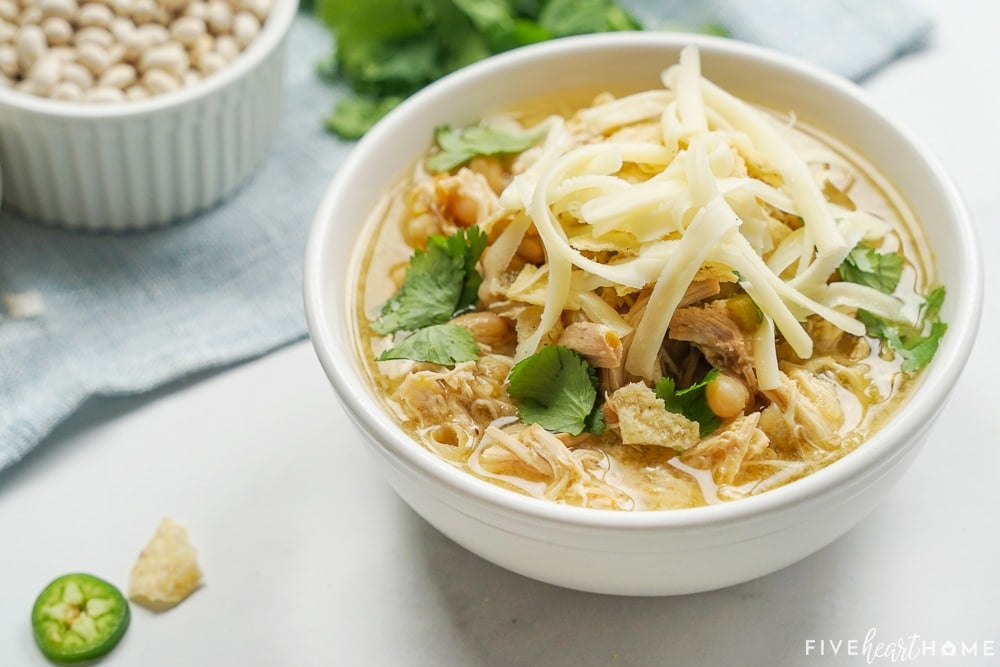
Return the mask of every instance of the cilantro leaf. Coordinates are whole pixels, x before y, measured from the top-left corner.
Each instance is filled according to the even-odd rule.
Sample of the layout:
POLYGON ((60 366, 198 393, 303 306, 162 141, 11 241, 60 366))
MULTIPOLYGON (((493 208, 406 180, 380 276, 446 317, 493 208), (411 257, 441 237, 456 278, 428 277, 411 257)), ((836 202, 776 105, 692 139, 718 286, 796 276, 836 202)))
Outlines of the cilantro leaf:
POLYGON ((940 309, 945 296, 945 289, 942 285, 928 294, 922 307, 922 319, 916 328, 908 323, 887 321, 865 310, 858 310, 857 318, 865 325, 867 334, 884 340, 891 349, 902 358, 901 370, 912 373, 918 371, 929 363, 938 349, 940 342, 947 330, 947 324, 940 321, 940 309))
POLYGON ((599 32, 642 29, 640 23, 633 17, 610 0, 550 0, 544 4, 538 18, 539 23, 557 37, 599 32))
POLYGON ((895 290, 899 282, 903 266, 903 257, 896 253, 879 253, 873 248, 859 245, 852 250, 844 260, 838 270, 842 279, 846 281, 868 286, 890 295, 895 290))
POLYGON ((656 396, 664 401, 665 406, 668 411, 680 414, 699 424, 701 437, 705 437, 717 429, 722 422, 711 410, 708 405, 705 392, 705 388, 719 373, 718 369, 712 369, 701 381, 681 390, 676 390, 674 380, 669 377, 663 377, 657 383, 655 389, 656 396))
POLYGON ((378 357, 379 361, 398 359, 407 359, 449 366, 459 362, 479 359, 480 351, 471 332, 463 326, 452 324, 440 324, 419 329, 392 348, 384 352, 378 357))
POLYGON ((563 346, 551 345, 517 363, 511 370, 508 379, 508 393, 518 404, 519 419, 525 423, 536 423, 551 431, 578 435, 585 430, 598 434, 604 429, 603 415, 596 405, 599 385, 595 370, 576 352, 563 346))
POLYGON ((393 96, 376 99, 355 95, 351 95, 341 100, 324 122, 326 128, 344 138, 353 139, 359 138, 379 120, 395 107, 401 101, 400 97, 393 96))
POLYGON ((536 133, 509 133, 492 127, 476 126, 455 130, 446 125, 435 128, 435 138, 439 151, 425 160, 426 168, 434 173, 448 171, 466 162, 477 155, 498 155, 522 152, 539 141, 543 135, 536 133))
POLYGON ((433 235, 428 238, 426 250, 415 249, 401 287, 383 306, 379 318, 371 325, 376 332, 386 334, 401 330, 414 330, 448 321, 455 313, 463 311, 476 302, 478 288, 482 278, 475 266, 486 245, 486 235, 476 226, 461 230, 450 236, 433 235))

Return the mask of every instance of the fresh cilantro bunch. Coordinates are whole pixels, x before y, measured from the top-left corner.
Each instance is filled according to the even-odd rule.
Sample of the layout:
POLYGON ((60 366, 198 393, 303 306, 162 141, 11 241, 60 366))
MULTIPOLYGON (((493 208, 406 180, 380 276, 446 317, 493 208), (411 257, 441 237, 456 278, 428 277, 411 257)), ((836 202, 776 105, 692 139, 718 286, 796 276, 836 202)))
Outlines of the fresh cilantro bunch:
POLYGON ((605 429, 604 414, 596 404, 600 383, 595 370, 576 352, 564 346, 550 345, 514 365, 508 376, 508 394, 517 402, 519 419, 525 423, 536 423, 553 432, 567 433, 574 436, 586 431, 599 435, 605 429))
POLYGON ((665 376, 659 380, 655 387, 655 393, 657 397, 664 401, 665 409, 671 412, 677 413, 699 424, 700 437, 705 437, 715 431, 721 423, 721 419, 713 413, 708 404, 706 394, 706 387, 719 373, 718 369, 713 368, 701 381, 681 390, 676 390, 674 379, 665 376))
MULTIPOLYGON (((881 339, 903 360, 901 366, 904 371, 915 372, 927 365, 933 357, 948 326, 940 320, 940 311, 945 295, 945 288, 941 286, 931 291, 926 297, 916 326, 903 322, 888 321, 864 310, 858 310, 857 318, 865 325, 867 334, 881 339)), ((902 273, 903 257, 896 253, 879 253, 875 249, 859 244, 845 259, 837 271, 843 280, 868 286, 888 294, 894 293, 902 273)))
POLYGON ((348 84, 354 93, 342 101, 326 120, 327 128, 345 138, 357 138, 401 100, 433 81, 463 66, 509 49, 562 36, 599 32, 641 29, 639 22, 612 0, 364 0, 315 0, 315 11, 335 36, 335 54, 321 68, 322 73, 348 84))

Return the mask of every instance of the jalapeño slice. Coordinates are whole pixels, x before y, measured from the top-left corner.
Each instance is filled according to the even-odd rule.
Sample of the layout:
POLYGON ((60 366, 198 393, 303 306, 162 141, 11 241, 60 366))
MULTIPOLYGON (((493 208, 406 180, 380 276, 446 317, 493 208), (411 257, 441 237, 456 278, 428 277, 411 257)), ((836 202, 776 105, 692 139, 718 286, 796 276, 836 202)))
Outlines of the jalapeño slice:
POLYGON ((51 660, 62 662, 73 662, 99 657, 111 651, 123 636, 129 624, 130 614, 128 603, 117 588, 108 582, 88 574, 74 573, 59 577, 46 586, 35 601, 31 617, 35 640, 42 653, 51 660))

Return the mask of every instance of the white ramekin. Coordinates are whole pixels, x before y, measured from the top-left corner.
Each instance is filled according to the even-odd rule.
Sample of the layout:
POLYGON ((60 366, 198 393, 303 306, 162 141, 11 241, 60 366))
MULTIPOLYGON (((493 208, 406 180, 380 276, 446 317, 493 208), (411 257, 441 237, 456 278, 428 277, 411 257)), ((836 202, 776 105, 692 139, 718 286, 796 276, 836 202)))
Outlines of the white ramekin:
MULTIPOLYGON (((849 530, 878 503, 918 453, 968 358, 977 331, 982 302, 982 267, 973 226, 957 190, 932 156, 909 134, 881 112, 859 88, 824 71, 770 51, 734 41, 664 33, 583 36, 529 47, 471 66, 431 86, 399 106, 366 135, 339 170, 317 211, 306 252, 305 303, 311 338, 321 364, 381 473, 408 504, 451 539, 494 563, 539 580, 583 590, 628 595, 688 594, 739 583, 777 570, 811 554, 849 530), (691 509, 632 513, 577 508, 526 497, 484 482, 449 465, 412 440, 384 411, 357 357, 350 324, 352 301, 359 277, 358 232, 383 193, 429 145, 436 125, 463 126, 484 115, 531 100, 552 99, 557 92, 659 86, 659 71, 676 61, 681 47, 698 43, 705 75, 737 94, 796 115, 860 152, 897 187, 923 221, 937 262, 938 275, 949 291, 942 313, 950 328, 913 397, 882 430, 856 450, 818 472, 767 493, 729 503, 691 509)), ((331 446, 346 446, 344 434, 331 434, 331 446)))
POLYGON ((95 231, 137 230, 166 225, 217 204, 244 182, 267 155, 280 118, 286 35, 297 10, 298 0, 277 0, 260 33, 241 55, 224 69, 198 83, 172 93, 140 101, 106 104, 66 102, 37 97, 9 89, 0 89, 0 163, 3 169, 4 205, 31 220, 72 229, 95 231))

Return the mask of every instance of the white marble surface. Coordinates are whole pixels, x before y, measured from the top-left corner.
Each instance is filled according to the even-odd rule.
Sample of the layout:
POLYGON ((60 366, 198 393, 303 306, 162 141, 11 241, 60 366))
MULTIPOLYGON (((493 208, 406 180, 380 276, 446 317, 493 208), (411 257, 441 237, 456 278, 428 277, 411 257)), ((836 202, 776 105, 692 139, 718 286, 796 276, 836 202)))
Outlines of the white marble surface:
POLYGON ((988 257, 1000 244, 1000 106, 997 95, 1000 6, 990 0, 932 4, 939 21, 932 47, 898 62, 864 84, 888 112, 923 139, 949 169, 974 212, 986 257, 986 305, 979 342, 952 400, 917 463, 874 513, 839 541, 785 571, 731 589, 679 598, 632 599, 577 593, 534 582, 497 568, 449 542, 402 504, 377 476, 362 449, 344 437, 347 422, 306 342, 261 360, 142 398, 93 401, 23 461, 0 475, 0 666, 48 665, 33 645, 28 617, 34 597, 49 580, 67 571, 89 571, 125 587, 134 559, 164 514, 186 524, 199 551, 206 584, 180 607, 159 615, 134 606, 132 625, 123 642, 101 665, 177 666, 182 665, 579 665, 868 664, 864 655, 846 656, 851 639, 858 654, 871 631, 876 642, 916 641, 917 664, 1000 665, 1000 536, 996 511, 1000 504, 1000 416, 993 389, 1000 363, 987 342, 999 340, 998 265, 988 257), (978 647, 979 657, 941 657, 948 641, 978 647))

